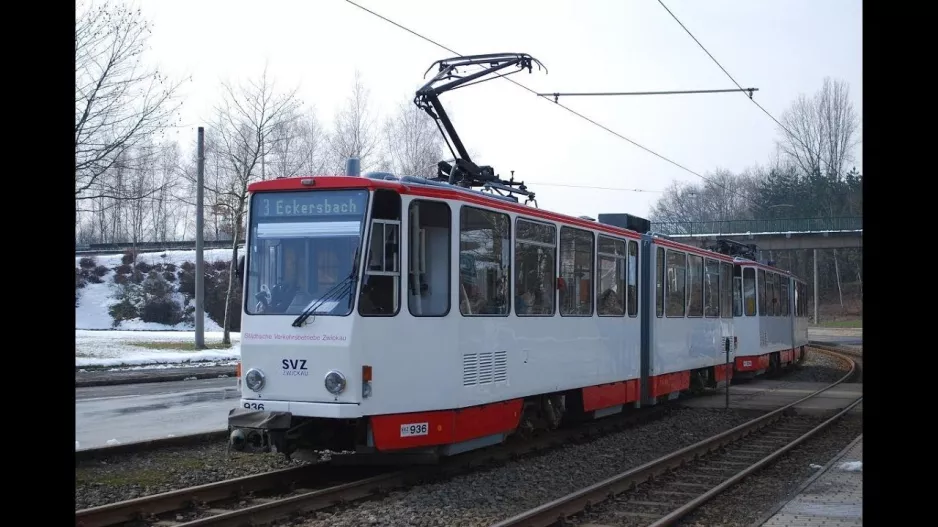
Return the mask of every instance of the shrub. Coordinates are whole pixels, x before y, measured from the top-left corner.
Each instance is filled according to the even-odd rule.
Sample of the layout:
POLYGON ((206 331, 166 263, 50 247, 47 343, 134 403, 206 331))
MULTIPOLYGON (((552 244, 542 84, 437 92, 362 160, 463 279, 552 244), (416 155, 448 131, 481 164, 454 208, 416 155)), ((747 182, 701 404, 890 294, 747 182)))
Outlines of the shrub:
POLYGON ((132 249, 128 249, 122 256, 121 261, 124 264, 128 265, 134 262, 136 255, 132 249))
POLYGON ((75 272, 75 284, 76 290, 82 288, 86 285, 86 280, 80 269, 76 267, 75 272))
POLYGON ((182 312, 180 307, 175 301, 170 298, 155 298, 146 301, 140 314, 140 317, 142 321, 171 325, 177 325, 182 319, 182 312))
POLYGON ((124 320, 128 320, 138 318, 139 314, 135 305, 128 299, 124 299, 119 302, 114 304, 109 307, 109 313, 113 320, 112 327, 117 327, 124 320))
POLYGON ((211 267, 217 271, 224 271, 228 270, 229 266, 229 261, 217 260, 212 263, 211 267))
POLYGON ((83 257, 79 260, 79 264, 82 269, 87 269, 96 267, 96 261, 94 257, 83 257))
POLYGON ((171 272, 175 272, 177 268, 175 264, 171 263, 166 263, 164 266, 165 271, 171 272))
POLYGON ((168 271, 163 271, 162 274, 163 278, 169 282, 175 282, 177 277, 175 273, 168 271))
POLYGON ((152 268, 152 266, 144 261, 136 262, 135 269, 143 273, 149 273, 152 268))
POLYGON ((195 296, 195 275, 194 270, 187 270, 183 269, 178 273, 179 281, 178 292, 191 296, 195 296))
POLYGON ((126 275, 131 273, 133 269, 130 264, 123 264, 114 268, 115 272, 119 275, 126 275))
MULTIPOLYGON (((219 325, 223 327, 225 314, 225 301, 230 273, 226 270, 213 275, 210 279, 208 276, 206 280, 205 303, 205 314, 219 325)), ((231 301, 231 307, 229 310, 230 324, 229 328, 233 331, 240 331, 240 321, 241 289, 236 282, 231 301)))
POLYGON ((134 270, 130 278, 131 281, 136 284, 142 284, 146 276, 145 274, 138 270, 134 270))
POLYGON ((87 282, 93 283, 96 284, 104 283, 104 279, 99 276, 96 274, 92 273, 87 276, 87 282))
POLYGON ((195 270, 195 264, 191 262, 187 261, 184 261, 180 266, 180 267, 183 271, 192 272, 195 270))
POLYGON ((100 277, 101 277, 105 276, 108 272, 108 268, 106 266, 102 265, 97 265, 99 266, 95 267, 93 272, 95 276, 100 277))
POLYGON ((129 276, 124 274, 116 274, 113 278, 114 283, 118 285, 123 285, 129 282, 129 276))

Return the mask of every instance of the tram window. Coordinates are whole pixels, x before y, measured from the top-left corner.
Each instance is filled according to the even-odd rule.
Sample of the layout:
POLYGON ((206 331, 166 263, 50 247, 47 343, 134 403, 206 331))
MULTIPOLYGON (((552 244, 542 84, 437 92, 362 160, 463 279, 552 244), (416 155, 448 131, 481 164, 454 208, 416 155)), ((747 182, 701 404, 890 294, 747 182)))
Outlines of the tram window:
POLYGON ((665 256, 664 249, 660 247, 656 249, 656 317, 662 317, 664 313, 664 294, 665 272, 665 256))
POLYGON ((769 295, 770 306, 769 311, 771 316, 778 316, 780 312, 779 305, 779 292, 778 275, 774 273, 768 273, 768 282, 767 287, 771 288, 769 295))
POLYGON ((627 266, 627 273, 628 277, 627 288, 627 309, 629 317, 636 317, 638 314, 639 294, 638 283, 638 276, 639 272, 638 265, 638 243, 634 240, 629 242, 629 254, 627 266))
POLYGON ((556 253, 556 226, 517 218, 516 222, 515 237, 515 313, 519 316, 553 316, 554 310, 556 275, 555 269, 556 253))
POLYGON ((685 253, 667 250, 667 295, 666 315, 669 317, 685 317, 685 292, 686 268, 687 266, 685 253))
POLYGON ((733 265, 733 282, 732 286, 733 304, 733 317, 743 317, 743 297, 742 274, 742 268, 737 265, 733 265))
POLYGON ((407 228, 409 234, 408 305, 411 315, 418 317, 434 317, 447 315, 450 311, 451 283, 451 210, 447 203, 424 200, 414 200, 410 203, 407 228))
POLYGON ((626 290, 625 286, 626 264, 626 242, 600 235, 598 240, 597 260, 598 264, 597 275, 597 311, 600 316, 623 316, 625 312, 625 306, 626 290))
POLYGON ((560 277, 562 281, 560 292, 560 315, 565 316, 591 316, 593 301, 593 271, 594 241, 593 234, 588 231, 567 227, 560 227, 560 277))
POLYGON ((717 260, 707 259, 705 265, 704 288, 704 313, 706 317, 720 317, 719 279, 720 269, 720 264, 717 260))
POLYGON ((723 318, 732 318, 732 290, 733 266, 728 263, 721 263, 720 290, 720 313, 723 318))
POLYGON ((757 273, 757 284, 758 306, 758 314, 761 316, 766 316, 768 315, 766 307, 766 275, 765 271, 760 269, 757 273))
POLYGON ((703 314, 703 257, 692 254, 688 256, 688 265, 687 284, 688 292, 687 317, 701 317, 703 314))
POLYGON ((398 313, 400 302, 400 249, 401 199, 398 193, 386 190, 377 190, 374 195, 370 237, 366 260, 365 272, 361 284, 361 294, 359 298, 359 313, 364 316, 393 316, 398 313))
POLYGON ((774 301, 775 307, 774 312, 775 316, 781 316, 782 312, 781 307, 781 294, 780 289, 782 276, 776 273, 777 274, 773 274, 774 297, 774 301))
POLYGON ((460 299, 460 312, 465 316, 480 315, 508 316, 510 307, 510 219, 508 215, 471 207, 463 206, 460 213, 459 291, 460 299))
POLYGON ((781 316, 790 316, 789 295, 789 278, 784 276, 780 276, 781 280, 780 285, 780 300, 781 316))
POLYGON ((769 272, 766 272, 766 281, 765 285, 766 295, 766 312, 767 316, 774 316, 774 296, 773 274, 769 272))
POLYGON ((756 316, 756 284, 755 269, 748 267, 743 269, 743 290, 745 313, 746 316, 756 316))

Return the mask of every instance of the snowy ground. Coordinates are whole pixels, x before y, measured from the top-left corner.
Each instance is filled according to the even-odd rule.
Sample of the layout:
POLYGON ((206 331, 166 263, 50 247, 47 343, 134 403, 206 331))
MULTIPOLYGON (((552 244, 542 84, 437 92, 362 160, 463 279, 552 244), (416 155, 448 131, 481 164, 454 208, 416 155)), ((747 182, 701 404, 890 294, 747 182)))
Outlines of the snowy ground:
MULTIPOLYGON (((240 356, 240 333, 231 333, 232 347, 228 349, 188 350, 156 349, 134 345, 135 342, 194 343, 194 331, 100 331, 76 330, 76 368, 97 367, 121 367, 135 369, 146 367, 155 368, 185 365, 212 366, 223 365, 237 360, 240 356)), ((222 333, 205 331, 205 342, 209 345, 220 343, 222 339, 222 333)))
MULTIPOLYGON (((185 366, 214 366, 232 363, 240 357, 240 333, 231 333, 232 347, 228 349, 212 349, 199 351, 178 349, 157 349, 132 344, 142 342, 167 342, 194 343, 194 326, 184 323, 173 326, 144 322, 138 319, 123 322, 115 329, 108 309, 116 300, 113 267, 121 264, 121 254, 95 256, 96 265, 105 265, 109 270, 100 284, 89 283, 79 291, 79 304, 76 308, 76 368, 103 367, 126 369, 163 368, 185 366)), ((195 251, 168 251, 138 254, 137 260, 150 264, 171 263, 179 266, 186 261, 195 262, 195 251)), ((222 329, 216 322, 205 316, 205 343, 211 346, 222 341, 222 329)), ((217 260, 230 260, 230 249, 204 250, 206 266, 217 260)), ((81 256, 76 256, 75 261, 78 267, 81 256)))
MULTIPOLYGON (((173 326, 144 322, 139 319, 124 321, 116 328, 113 327, 113 320, 108 311, 109 307, 116 302, 113 267, 121 265, 121 254, 95 256, 96 264, 106 266, 110 271, 102 277, 103 283, 97 284, 89 283, 79 291, 79 304, 76 308, 76 330, 109 330, 113 329, 130 330, 148 330, 152 331, 167 330, 195 330, 192 325, 183 323, 173 326)), ((139 253, 136 261, 142 261, 152 265, 159 263, 171 263, 178 266, 187 261, 195 263, 195 251, 165 251, 167 252, 139 253)), ((204 259, 207 265, 217 260, 230 261, 231 250, 227 249, 204 250, 204 259)), ((222 331, 218 324, 206 317, 205 324, 205 331, 222 331)), ((76 256, 75 261, 78 267, 81 256, 76 256)))

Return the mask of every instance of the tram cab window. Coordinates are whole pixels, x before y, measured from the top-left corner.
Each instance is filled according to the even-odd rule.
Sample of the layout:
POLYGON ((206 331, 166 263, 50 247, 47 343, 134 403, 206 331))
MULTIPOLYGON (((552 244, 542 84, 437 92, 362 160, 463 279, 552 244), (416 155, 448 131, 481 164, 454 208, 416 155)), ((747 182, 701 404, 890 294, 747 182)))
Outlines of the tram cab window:
POLYGON ((413 200, 409 206, 407 227, 409 238, 408 261, 408 309, 413 317, 430 317, 445 316, 450 311, 451 257, 451 209, 446 203, 426 200, 413 200))
POLYGON ((353 290, 352 284, 357 272, 362 250, 362 229, 367 203, 367 192, 362 190, 329 190, 264 192, 252 196, 246 266, 245 310, 248 315, 298 315, 309 310, 317 316, 325 315, 344 316, 352 312, 353 290))
POLYGON ((733 265, 729 263, 724 262, 720 264, 721 273, 720 276, 720 313, 722 318, 732 318, 732 291, 733 265))
POLYGON ((780 316, 790 316, 789 293, 789 278, 785 276, 780 276, 780 307, 781 309, 780 316))
POLYGON ((401 198, 397 192, 380 189, 374 193, 370 235, 366 256, 364 276, 361 283, 361 294, 359 300, 359 313, 364 316, 393 316, 398 312, 400 289, 400 248, 401 198))

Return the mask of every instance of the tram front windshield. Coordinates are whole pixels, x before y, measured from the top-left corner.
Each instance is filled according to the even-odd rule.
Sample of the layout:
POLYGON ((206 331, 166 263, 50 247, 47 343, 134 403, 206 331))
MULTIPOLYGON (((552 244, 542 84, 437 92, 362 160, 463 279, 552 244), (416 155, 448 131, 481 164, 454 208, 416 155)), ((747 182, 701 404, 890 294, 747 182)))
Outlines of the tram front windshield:
POLYGON ((253 195, 250 207, 247 265, 248 278, 245 293, 245 311, 251 315, 297 315, 314 306, 313 314, 343 316, 351 313, 354 288, 354 273, 357 269, 360 256, 368 194, 366 190, 312 190, 293 192, 264 192, 253 195))

